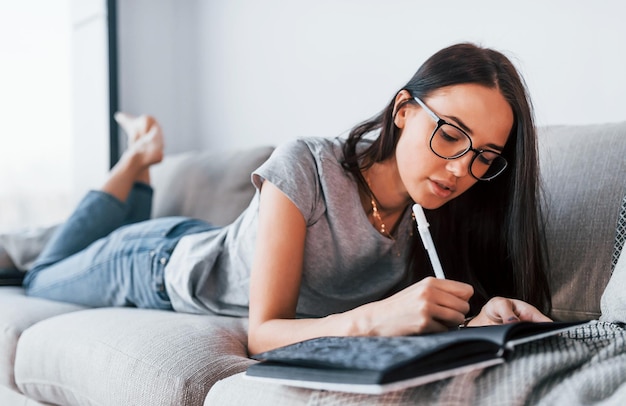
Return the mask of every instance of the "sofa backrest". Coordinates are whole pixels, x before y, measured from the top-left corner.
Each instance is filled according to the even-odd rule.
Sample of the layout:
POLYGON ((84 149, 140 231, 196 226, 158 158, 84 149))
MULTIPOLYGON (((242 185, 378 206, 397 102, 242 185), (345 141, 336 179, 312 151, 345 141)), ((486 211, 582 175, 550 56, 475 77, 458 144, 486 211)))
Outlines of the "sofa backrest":
POLYGON ((545 196, 544 205, 546 220, 546 235, 550 260, 549 278, 552 291, 554 314, 557 319, 574 320, 599 318, 600 312, 600 299, 611 274, 611 260, 615 246, 616 226, 621 203, 626 191, 626 122, 596 125, 574 126, 552 126, 539 128, 539 152, 545 196))
POLYGON ((224 152, 190 152, 168 156, 159 164, 153 167, 151 173, 155 192, 153 200, 153 217, 174 216, 182 215, 204 220, 220 226, 229 224, 247 207, 255 191, 251 181, 251 173, 261 165, 271 154, 273 147, 258 147, 224 152))

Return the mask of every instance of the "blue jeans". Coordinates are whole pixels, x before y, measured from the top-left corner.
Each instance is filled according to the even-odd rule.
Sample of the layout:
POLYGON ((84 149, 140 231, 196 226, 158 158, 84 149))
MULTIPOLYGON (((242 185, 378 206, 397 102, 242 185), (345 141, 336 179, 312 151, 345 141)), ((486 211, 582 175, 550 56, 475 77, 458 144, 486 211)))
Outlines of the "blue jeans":
POLYGON ((171 217, 151 219, 152 190, 148 185, 137 183, 125 203, 104 192, 92 191, 85 196, 69 219, 58 229, 38 258, 32 269, 27 272, 23 284, 28 295, 93 307, 126 306, 170 310, 172 307, 164 285, 164 268, 176 244, 183 235, 209 230, 214 227, 203 221, 181 217, 171 217))

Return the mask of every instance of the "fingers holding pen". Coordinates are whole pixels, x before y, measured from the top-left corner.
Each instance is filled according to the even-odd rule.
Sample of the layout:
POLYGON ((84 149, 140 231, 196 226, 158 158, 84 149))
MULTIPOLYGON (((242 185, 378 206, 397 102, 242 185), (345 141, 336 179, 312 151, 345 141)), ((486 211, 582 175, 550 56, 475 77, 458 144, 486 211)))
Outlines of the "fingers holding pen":
MULTIPOLYGON (((420 297, 419 304, 426 310, 425 312, 430 319, 441 324, 447 329, 453 326, 457 326, 463 322, 470 309, 469 300, 472 296, 474 291, 472 286, 462 282, 440 279, 429 277, 414 286, 423 293, 420 297)), ((439 329, 436 331, 444 331, 439 329)))
POLYGON ((429 277, 410 286, 390 297, 379 302, 373 303, 371 309, 373 310, 369 319, 369 334, 384 335, 402 335, 444 331, 463 322, 466 315, 470 308, 468 301, 473 294, 473 286, 460 282, 429 277))
POLYGON ((468 284, 456 281, 440 279, 428 277, 415 284, 405 289, 408 294, 414 296, 421 302, 430 303, 447 308, 456 310, 466 314, 469 310, 469 300, 472 296, 474 292, 473 287, 468 284))

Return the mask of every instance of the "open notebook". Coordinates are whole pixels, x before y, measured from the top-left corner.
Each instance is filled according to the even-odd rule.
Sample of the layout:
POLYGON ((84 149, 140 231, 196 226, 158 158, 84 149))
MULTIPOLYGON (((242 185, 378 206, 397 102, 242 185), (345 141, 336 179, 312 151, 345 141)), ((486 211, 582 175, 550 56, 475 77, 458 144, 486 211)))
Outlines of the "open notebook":
POLYGON ((323 337, 297 343, 259 354, 252 358, 262 361, 250 366, 246 372, 246 377, 250 379, 308 388, 361 393, 377 394, 423 384, 473 370, 503 363, 517 345, 555 335, 586 322, 567 322, 541 323, 521 322, 495 326, 471 327, 442 333, 413 336, 391 337, 323 337))

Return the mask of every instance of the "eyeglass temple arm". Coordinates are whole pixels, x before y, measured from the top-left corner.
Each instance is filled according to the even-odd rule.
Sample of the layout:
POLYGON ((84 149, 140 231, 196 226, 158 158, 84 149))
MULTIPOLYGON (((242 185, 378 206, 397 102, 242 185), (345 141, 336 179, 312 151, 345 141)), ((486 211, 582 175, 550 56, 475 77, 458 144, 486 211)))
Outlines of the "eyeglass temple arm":
POLYGON ((440 118, 429 108, 425 105, 425 103, 421 101, 418 97, 412 97, 436 122, 439 122, 440 118))

